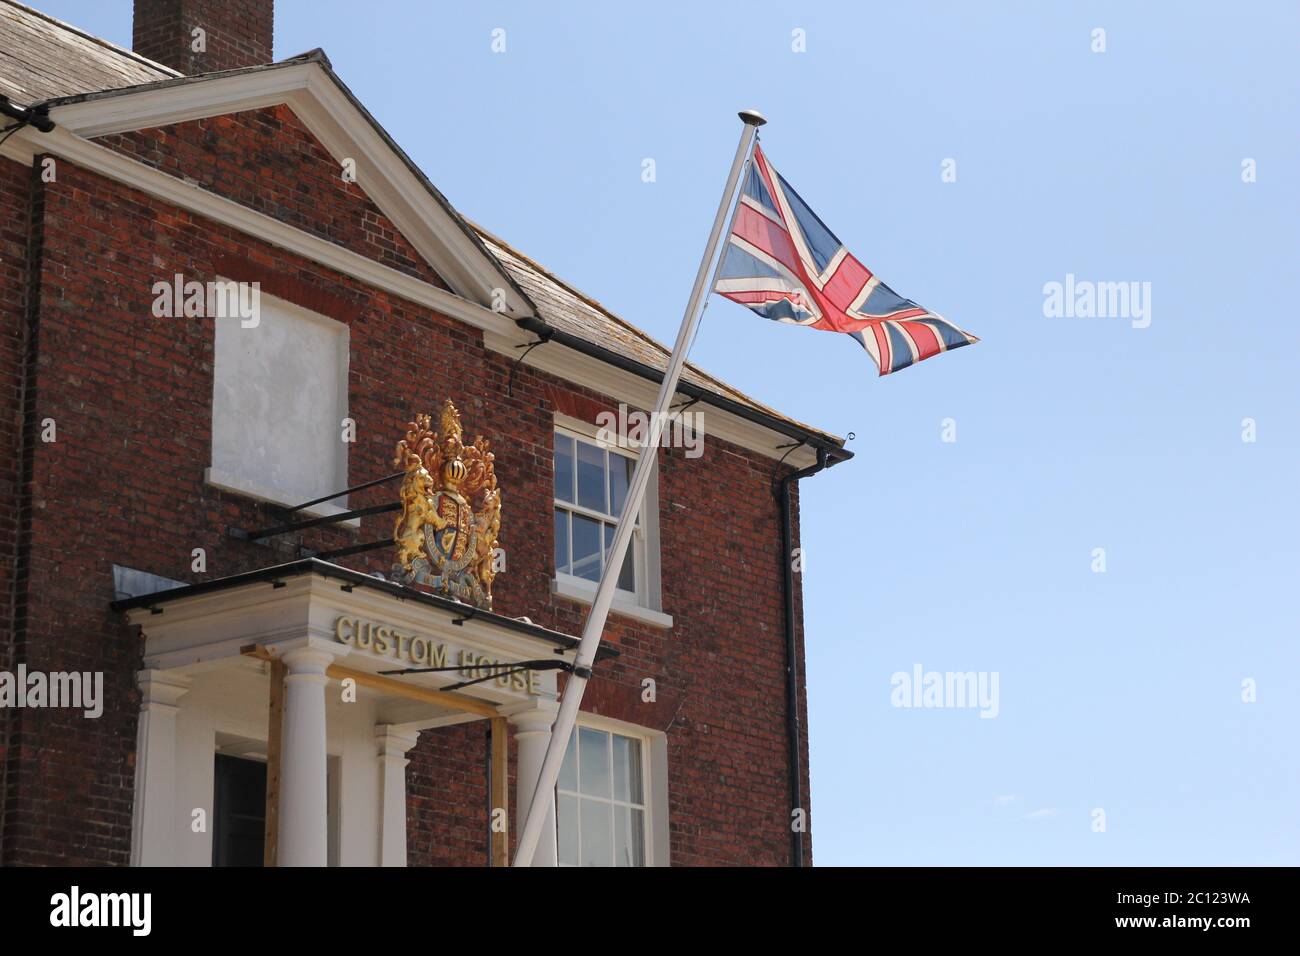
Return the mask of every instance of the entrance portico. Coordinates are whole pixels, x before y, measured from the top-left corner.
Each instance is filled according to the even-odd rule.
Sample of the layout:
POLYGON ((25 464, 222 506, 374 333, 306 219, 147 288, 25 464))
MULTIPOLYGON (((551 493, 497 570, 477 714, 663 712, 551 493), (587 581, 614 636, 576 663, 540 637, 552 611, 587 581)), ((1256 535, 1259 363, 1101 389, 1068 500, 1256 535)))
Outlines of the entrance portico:
MULTIPOLYGON (((265 860, 281 866, 364 865, 403 866, 406 862, 406 756, 423 731, 479 719, 492 721, 491 801, 484 815, 484 841, 491 833, 493 865, 505 864, 508 842, 506 724, 514 725, 518 751, 516 807, 528 807, 556 710, 556 670, 540 669, 509 673, 514 662, 571 660, 575 639, 522 620, 509 618, 312 559, 233 577, 116 602, 145 638, 137 754, 132 861, 139 865, 210 865, 217 838, 248 851, 248 814, 237 827, 218 787, 218 756, 266 763, 265 860), (410 674, 383 673, 434 666, 450 670, 410 674), (447 686, 481 678, 490 678, 452 691, 447 686)), ((556 865, 553 807, 536 863, 556 865)))

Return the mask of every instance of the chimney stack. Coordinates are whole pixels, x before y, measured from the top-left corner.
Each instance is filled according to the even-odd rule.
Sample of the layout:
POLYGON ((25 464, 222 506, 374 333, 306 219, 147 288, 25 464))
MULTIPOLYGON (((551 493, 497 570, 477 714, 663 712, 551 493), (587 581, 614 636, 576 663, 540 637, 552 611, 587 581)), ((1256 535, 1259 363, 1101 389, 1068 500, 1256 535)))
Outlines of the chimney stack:
POLYGON ((243 68, 272 62, 274 0, 134 0, 133 51, 188 75, 243 68))

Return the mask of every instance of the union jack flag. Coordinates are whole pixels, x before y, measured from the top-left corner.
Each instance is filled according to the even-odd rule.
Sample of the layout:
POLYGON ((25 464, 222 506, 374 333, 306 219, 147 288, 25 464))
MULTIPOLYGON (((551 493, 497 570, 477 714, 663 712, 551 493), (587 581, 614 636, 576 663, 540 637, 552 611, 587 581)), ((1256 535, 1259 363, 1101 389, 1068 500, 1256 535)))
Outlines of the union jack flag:
POLYGON ((736 209, 715 291, 768 319, 849 334, 864 347, 884 376, 942 352, 977 342, 978 338, 894 292, 847 251, 844 246, 769 163, 756 144, 736 209))

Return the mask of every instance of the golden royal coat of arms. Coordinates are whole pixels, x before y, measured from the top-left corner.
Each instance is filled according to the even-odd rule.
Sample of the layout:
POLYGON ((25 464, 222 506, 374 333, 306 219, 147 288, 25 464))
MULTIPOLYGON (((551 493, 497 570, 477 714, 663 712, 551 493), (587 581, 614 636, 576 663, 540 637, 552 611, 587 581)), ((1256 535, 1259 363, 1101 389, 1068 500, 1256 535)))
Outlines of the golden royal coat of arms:
POLYGON ((398 582, 428 584, 435 592, 489 611, 492 606, 492 582, 495 577, 500 519, 500 495, 488 442, 480 436, 471 446, 464 445, 459 414, 450 400, 443 405, 437 433, 431 429, 430 415, 418 415, 396 447, 395 465, 406 470, 400 492, 402 510, 395 526, 394 539, 398 554, 392 573, 398 582))

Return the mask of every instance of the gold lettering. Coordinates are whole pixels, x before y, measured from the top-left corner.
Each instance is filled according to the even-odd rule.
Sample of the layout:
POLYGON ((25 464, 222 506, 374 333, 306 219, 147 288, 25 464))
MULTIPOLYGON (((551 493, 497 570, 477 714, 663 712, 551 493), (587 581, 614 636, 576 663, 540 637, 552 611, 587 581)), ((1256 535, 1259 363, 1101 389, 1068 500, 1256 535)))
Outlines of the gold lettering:
MULTIPOLYGON (((370 650, 377 654, 408 660, 423 666, 442 668, 448 667, 452 651, 446 644, 436 643, 431 639, 408 633, 391 626, 344 615, 335 618, 334 635, 339 642, 361 650, 370 650)), ((497 686, 507 690, 535 695, 541 693, 540 674, 532 671, 505 673, 513 666, 498 659, 463 648, 454 649, 456 664, 461 675, 469 679, 494 678, 497 686)))
POLYGON ((336 640, 346 644, 351 644, 355 635, 355 620, 346 616, 341 616, 336 620, 335 631, 336 640))

